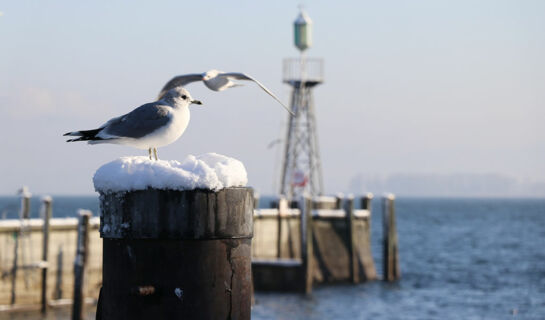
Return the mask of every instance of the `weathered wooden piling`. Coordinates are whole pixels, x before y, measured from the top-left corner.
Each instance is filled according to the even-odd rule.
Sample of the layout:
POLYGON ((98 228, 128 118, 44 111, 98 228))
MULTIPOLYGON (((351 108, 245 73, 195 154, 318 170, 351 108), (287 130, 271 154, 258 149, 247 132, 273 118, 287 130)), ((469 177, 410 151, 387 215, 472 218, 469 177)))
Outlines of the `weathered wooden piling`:
POLYGON ((366 193, 365 195, 361 197, 361 209, 372 211, 371 203, 374 196, 372 193, 366 193))
POLYGON ((20 218, 23 219, 29 219, 30 217, 30 200, 31 196, 26 189, 22 189, 21 196, 21 205, 20 218))
POLYGON ((50 221, 52 213, 52 199, 49 197, 44 197, 42 206, 43 220, 44 221, 43 226, 42 259, 41 268, 41 312, 42 314, 46 313, 47 309, 47 284, 48 262, 49 235, 50 225, 50 221))
POLYGON ((396 228, 395 209, 395 196, 392 194, 387 194, 382 198, 383 220, 383 280, 390 282, 399 279, 401 275, 400 272, 398 246, 398 241, 396 228))
POLYGON ((96 310, 102 319, 250 319, 252 286, 251 281, 251 241, 253 229, 253 197, 251 188, 227 188, 216 192, 208 190, 196 190, 180 191, 151 189, 121 193, 101 194, 101 223, 100 230, 103 241, 103 286, 99 303, 101 310, 96 310))
POLYGON ((59 250, 57 256, 57 267, 55 284, 54 297, 57 300, 62 298, 63 294, 62 286, 63 284, 63 247, 61 246, 60 245, 59 250))
POLYGON ((309 295, 312 291, 313 281, 313 256, 314 252, 313 247, 313 226, 312 205, 312 201, 310 197, 304 197, 303 199, 304 203, 303 206, 301 222, 301 236, 303 240, 301 247, 302 263, 303 270, 304 274, 304 293, 309 295))
POLYGON ((362 267, 362 272, 359 277, 359 281, 366 281, 375 280, 377 276, 376 270, 371 249, 371 234, 372 212, 372 205, 373 193, 368 193, 361 197, 360 201, 361 209, 359 210, 354 210, 354 215, 358 218, 359 222, 356 226, 356 234, 358 234, 358 250, 356 250, 357 254, 360 258, 360 262, 362 267))
POLYGON ((350 280, 353 283, 359 283, 359 274, 358 259, 356 249, 358 241, 357 241, 355 229, 354 202, 354 197, 349 195, 344 202, 344 206, 346 222, 346 228, 348 236, 347 248, 349 260, 348 266, 349 270, 350 280))
POLYGON ((73 297, 72 316, 72 320, 79 320, 83 319, 84 297, 84 281, 85 269, 88 258, 89 228, 89 220, 92 214, 89 210, 79 210, 78 216, 79 214, 78 232, 76 254, 74 265, 74 286, 73 297))
POLYGON ((10 305, 14 305, 16 301, 16 283, 18 267, 18 259, 19 237, 20 233, 18 232, 13 232, 14 242, 14 252, 12 268, 11 273, 12 278, 11 287, 11 294, 10 305))
MULTIPOLYGON (((282 197, 281 196, 278 200, 278 205, 277 226, 277 247, 276 251, 277 253, 277 257, 279 260, 282 256, 282 247, 283 225, 282 221, 286 211, 288 208, 288 203, 286 199, 282 197)), ((287 232, 289 232, 289 226, 288 224, 288 228, 287 232)))
MULTIPOLYGON (((13 305, 16 303, 16 298, 17 292, 16 288, 17 280, 16 282, 19 265, 19 249, 21 241, 21 237, 26 230, 23 228, 13 232, 14 242, 14 252, 12 268, 11 273, 12 278, 11 289, 11 295, 10 304, 13 305)), ((21 208, 19 213, 21 221, 26 220, 30 218, 30 198, 31 196, 25 186, 20 190, 21 196, 21 208)), ((24 247, 22 251, 23 255, 23 263, 24 261, 24 247)))

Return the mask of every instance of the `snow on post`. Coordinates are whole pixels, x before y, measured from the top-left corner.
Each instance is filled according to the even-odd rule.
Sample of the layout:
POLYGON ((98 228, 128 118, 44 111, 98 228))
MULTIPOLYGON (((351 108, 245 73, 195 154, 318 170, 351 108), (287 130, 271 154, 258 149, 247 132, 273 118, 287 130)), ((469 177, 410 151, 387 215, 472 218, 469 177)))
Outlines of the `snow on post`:
POLYGON ((139 156, 123 157, 108 163, 99 168, 96 172, 93 179, 95 190, 101 193, 126 192, 130 191, 143 190, 150 188, 164 190, 184 190, 207 189, 216 191, 225 188, 247 186, 247 173, 243 164, 239 160, 215 153, 208 153, 198 156, 188 155, 183 162, 172 160, 151 160, 147 157, 139 156))

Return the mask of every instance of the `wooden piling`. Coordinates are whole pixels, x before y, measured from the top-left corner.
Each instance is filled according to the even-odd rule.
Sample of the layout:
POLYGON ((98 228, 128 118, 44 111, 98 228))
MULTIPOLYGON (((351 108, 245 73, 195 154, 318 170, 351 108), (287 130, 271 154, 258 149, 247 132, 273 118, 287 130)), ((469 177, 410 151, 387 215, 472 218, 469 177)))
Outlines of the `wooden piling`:
POLYGON ((196 190, 180 191, 151 189, 123 193, 101 194, 101 223, 100 230, 103 241, 103 285, 99 304, 102 308, 97 313, 104 319, 250 319, 251 297, 251 240, 253 229, 253 199, 252 190, 248 188, 227 188, 216 192, 209 190, 196 190))
MULTIPOLYGON (((14 242, 14 252, 12 268, 11 273, 12 278, 11 289, 11 297, 10 304, 13 305, 16 303, 16 283, 18 268, 19 259, 18 255, 19 251, 19 245, 21 241, 21 236, 24 228, 22 228, 13 232, 14 242)), ((30 218, 30 198, 31 196, 25 186, 20 190, 21 198, 21 202, 20 217, 21 221, 25 220, 30 218)), ((23 251, 23 262, 24 260, 24 249, 23 251)))
POLYGON ((48 250, 49 242, 50 220, 52 213, 52 199, 49 197, 44 197, 42 206, 43 218, 44 221, 43 226, 42 256, 41 271, 41 313, 45 314, 47 310, 47 284, 48 262, 48 250))
POLYGON ((57 299, 62 299, 63 293, 62 287, 63 283, 63 247, 61 246, 60 245, 59 250, 57 256, 57 268, 54 295, 54 299, 59 300, 57 299))
POLYGON ((254 192, 254 209, 258 209, 260 204, 260 194, 256 192, 254 192))
POLYGON ((27 192, 29 191, 24 191, 22 192, 21 201, 21 205, 20 218, 23 219, 29 219, 30 217, 30 193, 27 192))
MULTIPOLYGON (((277 238, 276 249, 277 257, 278 259, 282 258, 283 254, 282 249, 282 234, 283 236, 282 229, 282 224, 285 213, 285 212, 288 208, 288 202, 285 197, 280 197, 278 200, 278 205, 277 226, 277 235, 276 240, 277 238)), ((287 231, 289 234, 289 227, 287 231)))
POLYGON ((346 216, 346 221, 348 240, 348 253, 349 261, 348 265, 349 270, 350 280, 353 283, 359 283, 359 276, 358 259, 356 249, 358 244, 356 236, 355 226, 354 207, 354 196, 348 196, 344 202, 344 209, 346 216))
POLYGON ((371 203, 374 196, 371 192, 368 193, 361 197, 361 209, 372 211, 371 203))
POLYGON ((338 193, 335 197, 335 209, 342 209, 343 207, 343 201, 344 195, 342 193, 338 193))
POLYGON ((309 295, 312 291, 313 281, 313 222, 312 213, 313 205, 312 200, 309 196, 305 196, 302 200, 303 202, 301 216, 301 237, 302 241, 301 248, 302 267, 304 274, 304 293, 309 295))
POLYGON ((396 229, 395 208, 395 197, 392 193, 384 196, 382 200, 383 218, 383 280, 390 282, 399 279, 401 275, 400 272, 398 248, 398 241, 396 229))
POLYGON ((87 262, 89 237, 89 219, 93 214, 87 210, 79 210, 78 214, 79 218, 76 257, 74 263, 74 286, 73 297, 72 316, 72 320, 79 320, 83 319, 84 299, 84 283, 85 267, 87 262))
POLYGON ((375 266, 371 250, 371 235, 372 213, 372 205, 373 193, 367 193, 361 197, 360 202, 361 209, 359 218, 362 220, 360 226, 360 235, 358 241, 360 250, 360 260, 363 268, 363 272, 360 276, 360 282, 365 281, 375 280, 377 277, 375 266))
POLYGON ((10 305, 14 305, 16 301, 16 282, 18 267, 18 258, 19 236, 19 232, 15 231, 13 232, 14 242, 14 254, 12 267, 11 274, 12 278, 11 287, 11 296, 10 305))

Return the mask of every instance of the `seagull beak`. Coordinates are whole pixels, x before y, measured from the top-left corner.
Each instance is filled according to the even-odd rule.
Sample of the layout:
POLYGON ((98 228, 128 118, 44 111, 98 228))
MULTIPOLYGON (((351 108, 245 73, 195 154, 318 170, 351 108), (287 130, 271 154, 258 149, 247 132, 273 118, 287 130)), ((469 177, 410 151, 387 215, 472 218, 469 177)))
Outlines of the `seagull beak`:
POLYGON ((202 102, 198 100, 192 100, 191 103, 192 104, 202 105, 202 102))

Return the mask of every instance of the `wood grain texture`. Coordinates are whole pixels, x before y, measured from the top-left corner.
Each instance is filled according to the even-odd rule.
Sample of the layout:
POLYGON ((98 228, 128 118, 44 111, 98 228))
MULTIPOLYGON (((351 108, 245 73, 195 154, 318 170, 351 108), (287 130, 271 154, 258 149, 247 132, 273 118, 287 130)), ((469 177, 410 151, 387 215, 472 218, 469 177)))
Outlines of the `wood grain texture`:
POLYGON ((151 189, 124 193, 101 194, 100 199, 102 215, 100 231, 103 238, 118 239, 130 238, 136 239, 211 239, 251 238, 253 230, 253 191, 248 188, 227 188, 216 192, 205 190, 196 190, 180 191, 151 189))
POLYGON ((249 188, 228 188, 215 192, 208 190, 175 191, 161 190, 147 190, 101 196, 101 234, 103 238, 103 286, 100 298, 100 316, 104 319, 250 319, 252 289, 251 276, 251 240, 253 232, 253 191, 249 188))

